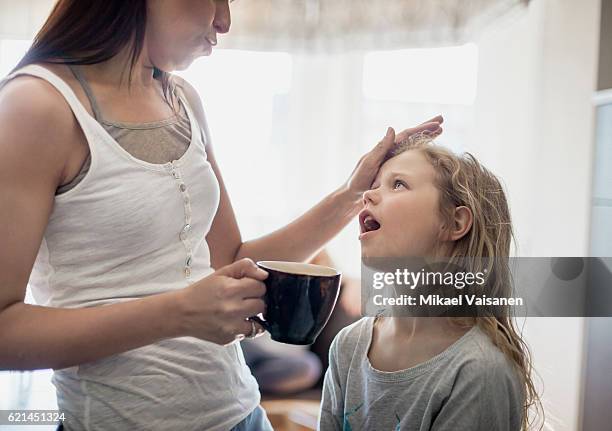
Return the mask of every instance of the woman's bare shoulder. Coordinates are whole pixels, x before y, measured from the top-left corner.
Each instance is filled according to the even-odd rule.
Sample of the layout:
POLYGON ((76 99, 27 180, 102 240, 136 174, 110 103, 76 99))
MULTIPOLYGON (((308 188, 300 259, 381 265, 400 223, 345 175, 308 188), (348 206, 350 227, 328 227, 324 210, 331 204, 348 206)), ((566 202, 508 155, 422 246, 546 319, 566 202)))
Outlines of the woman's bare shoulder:
POLYGON ((54 169, 63 169, 69 155, 79 143, 82 138, 82 132, 67 102, 57 89, 45 80, 33 76, 23 75, 15 78, 5 84, 0 90, 0 145, 6 150, 12 150, 11 154, 18 154, 29 159, 44 160, 49 164, 55 164, 54 169))
POLYGON ((23 75, 8 81, 0 90, 0 119, 12 118, 19 125, 28 125, 28 127, 47 127, 51 124, 65 126, 73 123, 73 116, 69 105, 59 91, 50 83, 38 77, 23 75))

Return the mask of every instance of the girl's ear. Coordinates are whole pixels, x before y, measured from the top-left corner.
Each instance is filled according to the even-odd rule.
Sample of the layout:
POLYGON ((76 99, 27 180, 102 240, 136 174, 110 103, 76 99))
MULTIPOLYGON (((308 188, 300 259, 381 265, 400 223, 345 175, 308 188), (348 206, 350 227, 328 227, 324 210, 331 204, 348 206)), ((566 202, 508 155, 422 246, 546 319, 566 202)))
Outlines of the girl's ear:
POLYGON ((473 216, 472 212, 468 207, 464 206, 460 206, 454 209, 454 214, 452 220, 452 224, 448 232, 448 240, 452 241, 456 241, 462 238, 469 231, 472 226, 473 220, 473 216))

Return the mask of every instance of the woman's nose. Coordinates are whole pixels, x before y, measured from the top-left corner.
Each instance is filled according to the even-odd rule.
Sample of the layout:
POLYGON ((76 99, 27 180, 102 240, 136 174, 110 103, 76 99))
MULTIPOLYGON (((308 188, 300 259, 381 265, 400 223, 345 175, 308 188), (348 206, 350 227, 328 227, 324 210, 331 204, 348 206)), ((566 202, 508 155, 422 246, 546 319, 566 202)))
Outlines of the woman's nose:
POLYGON ((223 34, 229 32, 231 24, 231 16, 230 9, 228 0, 218 3, 215 14, 213 25, 217 33, 223 34))

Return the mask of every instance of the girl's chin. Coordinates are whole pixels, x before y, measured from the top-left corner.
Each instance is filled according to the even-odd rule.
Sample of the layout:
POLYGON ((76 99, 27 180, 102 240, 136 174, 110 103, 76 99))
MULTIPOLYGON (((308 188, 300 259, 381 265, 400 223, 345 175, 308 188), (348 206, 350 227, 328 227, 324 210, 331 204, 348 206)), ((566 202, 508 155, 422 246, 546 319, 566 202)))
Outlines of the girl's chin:
POLYGON ((390 257, 390 254, 382 250, 377 249, 371 246, 366 246, 362 245, 361 250, 361 257, 364 258, 373 258, 390 257))
POLYGON ((360 244, 361 248, 361 253, 362 257, 366 257, 371 254, 371 252, 372 246, 368 247, 368 245, 363 243, 360 244))

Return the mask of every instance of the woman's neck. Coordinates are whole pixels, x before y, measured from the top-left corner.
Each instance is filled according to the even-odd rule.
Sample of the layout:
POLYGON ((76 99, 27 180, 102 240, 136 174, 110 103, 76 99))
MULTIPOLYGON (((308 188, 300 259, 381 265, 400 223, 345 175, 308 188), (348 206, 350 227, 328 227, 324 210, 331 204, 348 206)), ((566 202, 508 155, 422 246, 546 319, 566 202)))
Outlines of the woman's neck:
POLYGON ((129 88, 130 91, 148 90, 155 84, 154 73, 154 67, 148 59, 147 49, 145 45, 134 63, 130 76, 131 56, 131 47, 128 45, 121 50, 117 55, 103 62, 86 66, 88 75, 101 85, 117 88, 122 90, 129 88))

